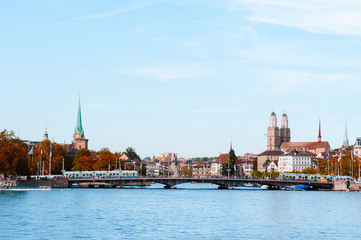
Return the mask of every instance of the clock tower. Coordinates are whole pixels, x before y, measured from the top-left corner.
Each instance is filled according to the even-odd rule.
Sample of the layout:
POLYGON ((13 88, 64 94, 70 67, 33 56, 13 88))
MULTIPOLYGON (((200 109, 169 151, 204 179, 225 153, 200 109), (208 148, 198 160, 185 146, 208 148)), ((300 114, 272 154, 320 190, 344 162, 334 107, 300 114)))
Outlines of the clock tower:
POLYGON ((73 149, 79 150, 83 148, 88 148, 88 139, 85 139, 84 132, 82 124, 81 111, 80 98, 80 94, 79 97, 79 102, 77 118, 76 125, 74 132, 73 139, 73 143, 72 145, 73 149))

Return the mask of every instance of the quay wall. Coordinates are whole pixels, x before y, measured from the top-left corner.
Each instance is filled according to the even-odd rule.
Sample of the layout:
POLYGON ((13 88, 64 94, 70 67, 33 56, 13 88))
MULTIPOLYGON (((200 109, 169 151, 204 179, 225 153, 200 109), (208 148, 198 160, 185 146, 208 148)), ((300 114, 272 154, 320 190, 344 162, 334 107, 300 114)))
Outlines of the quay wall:
POLYGON ((45 186, 55 188, 68 188, 68 180, 63 178, 55 178, 53 179, 35 180, 17 180, 17 186, 24 187, 36 187, 45 186))

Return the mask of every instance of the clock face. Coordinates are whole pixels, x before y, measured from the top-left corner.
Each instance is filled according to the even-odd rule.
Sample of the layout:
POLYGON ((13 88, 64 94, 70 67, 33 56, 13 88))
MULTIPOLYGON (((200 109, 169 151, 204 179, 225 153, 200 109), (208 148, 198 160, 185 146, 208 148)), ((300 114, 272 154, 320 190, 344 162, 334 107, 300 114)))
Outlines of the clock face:
POLYGON ((80 138, 80 135, 78 131, 75 135, 75 138, 80 138))

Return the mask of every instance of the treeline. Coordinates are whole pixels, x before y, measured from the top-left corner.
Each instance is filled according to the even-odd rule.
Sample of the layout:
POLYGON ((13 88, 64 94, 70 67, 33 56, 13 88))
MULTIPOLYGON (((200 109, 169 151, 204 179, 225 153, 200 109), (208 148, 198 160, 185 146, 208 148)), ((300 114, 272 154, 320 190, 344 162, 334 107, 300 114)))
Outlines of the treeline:
POLYGON ((109 149, 104 148, 97 152, 92 150, 84 149, 77 151, 75 156, 67 144, 60 144, 44 140, 36 146, 32 146, 28 150, 28 146, 11 131, 3 130, 0 134, 0 174, 26 176, 41 174, 40 170, 43 169, 43 174, 49 174, 50 156, 51 158, 51 174, 56 175, 61 174, 62 169, 69 170, 85 171, 88 170, 104 170, 113 169, 121 167, 123 169, 134 169, 133 165, 127 163, 127 159, 120 160, 120 158, 124 153, 129 160, 140 159, 134 148, 129 147, 123 152, 118 152, 112 153, 109 149))

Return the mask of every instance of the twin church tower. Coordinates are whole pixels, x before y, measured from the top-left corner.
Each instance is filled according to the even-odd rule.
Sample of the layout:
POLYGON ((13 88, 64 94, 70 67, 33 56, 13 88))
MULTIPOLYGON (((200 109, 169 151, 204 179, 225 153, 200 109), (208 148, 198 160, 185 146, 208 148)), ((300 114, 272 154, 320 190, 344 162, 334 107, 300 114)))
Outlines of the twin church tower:
POLYGON ((281 123, 281 128, 277 128, 277 119, 276 115, 273 111, 271 114, 270 121, 270 126, 268 127, 267 136, 267 150, 268 150, 280 149, 280 146, 285 142, 290 142, 291 140, 291 134, 290 129, 288 126, 288 118, 285 112, 282 116, 281 123))

